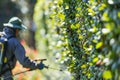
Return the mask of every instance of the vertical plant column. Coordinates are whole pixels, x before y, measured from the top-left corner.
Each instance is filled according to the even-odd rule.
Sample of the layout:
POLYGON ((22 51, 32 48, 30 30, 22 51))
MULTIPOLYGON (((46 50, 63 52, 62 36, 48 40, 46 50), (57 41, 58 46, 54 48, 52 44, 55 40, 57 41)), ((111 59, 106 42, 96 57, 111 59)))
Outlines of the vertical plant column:
POLYGON ((83 50, 81 48, 80 50, 79 35, 77 31, 79 29, 80 25, 76 20, 76 11, 77 13, 76 9, 77 1, 75 0, 63 0, 63 7, 65 18, 64 22, 65 21, 64 27, 65 25, 65 32, 64 37, 67 41, 67 45, 65 46, 66 48, 64 52, 69 52, 64 54, 67 54, 63 57, 68 59, 64 62, 68 67, 68 69, 71 73, 75 74, 73 75, 75 80, 80 79, 80 75, 78 74, 80 70, 77 69, 79 69, 78 65, 79 67, 79 62, 78 60, 83 57, 81 56, 80 52, 83 50))

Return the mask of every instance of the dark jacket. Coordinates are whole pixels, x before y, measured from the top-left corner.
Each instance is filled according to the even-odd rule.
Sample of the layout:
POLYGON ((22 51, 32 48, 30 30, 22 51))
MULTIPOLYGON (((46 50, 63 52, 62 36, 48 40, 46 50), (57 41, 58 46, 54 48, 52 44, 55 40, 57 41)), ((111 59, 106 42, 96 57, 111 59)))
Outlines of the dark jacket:
POLYGON ((6 27, 7 28, 3 28, 5 29, 3 30, 8 38, 11 37, 10 40, 9 38, 7 45, 8 43, 6 54, 7 60, 8 58, 8 63, 4 65, 3 67, 5 68, 10 67, 12 70, 14 68, 17 60, 21 63, 20 64, 24 65, 22 66, 28 68, 35 69, 39 68, 39 64, 38 64, 33 61, 32 61, 27 57, 26 57, 25 53, 26 53, 24 48, 19 41, 15 36, 14 30, 11 29, 6 27), (4 66, 8 66, 6 67, 4 67, 4 66))

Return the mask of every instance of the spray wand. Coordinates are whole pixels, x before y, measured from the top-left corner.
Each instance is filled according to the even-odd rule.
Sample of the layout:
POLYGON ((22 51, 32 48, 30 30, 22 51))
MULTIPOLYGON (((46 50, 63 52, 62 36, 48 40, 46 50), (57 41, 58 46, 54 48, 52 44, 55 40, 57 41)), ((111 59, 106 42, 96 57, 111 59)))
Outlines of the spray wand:
MULTIPOLYGON (((16 73, 13 75, 11 76, 10 74, 9 76, 4 78, 5 77, 0 77, 1 80, 4 79, 2 80, 7 79, 9 79, 7 78, 13 77, 17 75, 31 71, 36 70, 34 69, 30 69, 28 70, 27 70, 16 73)), ((64 70, 60 69, 59 69, 47 66, 43 66, 47 69, 51 69, 59 71, 63 72, 62 71, 64 70)), ((32 60, 35 61, 46 61, 48 59, 34 59, 36 60, 32 60)))

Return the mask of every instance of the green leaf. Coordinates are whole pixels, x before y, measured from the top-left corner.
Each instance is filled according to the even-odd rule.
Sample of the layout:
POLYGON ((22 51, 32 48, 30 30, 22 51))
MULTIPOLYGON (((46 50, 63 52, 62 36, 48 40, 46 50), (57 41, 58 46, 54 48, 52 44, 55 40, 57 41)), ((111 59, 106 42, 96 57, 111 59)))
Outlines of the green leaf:
POLYGON ((98 41, 95 39, 92 40, 93 43, 97 43, 98 41))
POLYGON ((109 21, 110 19, 108 14, 110 14, 108 12, 104 12, 102 18, 103 21, 109 21))
POLYGON ((89 13, 87 14, 93 16, 95 15, 95 13, 90 7, 88 10, 89 13))
POLYGON ((65 15, 61 13, 59 13, 58 16, 61 20, 65 20, 65 15))
POLYGON ((80 33, 79 38, 79 39, 83 39, 83 37, 80 33))
POLYGON ((80 14, 76 14, 76 17, 80 17, 80 14))
POLYGON ((80 26, 80 24, 78 23, 75 25, 78 29, 80 26))
POLYGON ((96 58, 93 59, 93 63, 95 63, 99 60, 97 56, 96 58))
POLYGON ((96 44, 96 49, 98 49, 102 47, 103 46, 103 42, 100 42, 96 44))
POLYGON ((120 10, 118 13, 118 17, 120 18, 120 10))
POLYGON ((72 28, 70 29, 76 29, 81 25, 78 24, 74 25, 73 23, 70 27, 72 28))
POLYGON ((96 33, 97 29, 95 25, 94 27, 89 30, 89 31, 94 33, 95 31, 96 33))
POLYGON ((76 10, 80 11, 81 9, 79 6, 76 10))
POLYGON ((110 31, 114 29, 115 25, 116 24, 112 22, 110 23, 105 24, 105 27, 110 30, 110 31))
POLYGON ((69 7, 70 6, 66 5, 65 9, 69 9, 69 7))
POLYGON ((106 28, 103 28, 102 31, 103 34, 107 34, 110 33, 110 29, 106 28))
POLYGON ((104 79, 111 79, 112 78, 112 74, 110 70, 106 70, 108 71, 104 71, 103 76, 104 79))
POLYGON ((99 8, 100 11, 104 9, 105 7, 106 9, 106 4, 102 3, 100 7, 99 8))
POLYGON ((81 67, 82 69, 87 67, 86 63, 85 65, 84 63, 81 67))

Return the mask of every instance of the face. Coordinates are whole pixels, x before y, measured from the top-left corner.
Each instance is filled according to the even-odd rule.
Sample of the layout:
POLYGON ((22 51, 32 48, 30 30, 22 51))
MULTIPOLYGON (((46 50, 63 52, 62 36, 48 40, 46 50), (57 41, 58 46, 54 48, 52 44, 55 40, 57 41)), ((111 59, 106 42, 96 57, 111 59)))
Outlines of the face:
POLYGON ((18 36, 20 31, 19 29, 16 29, 16 36, 18 36))

